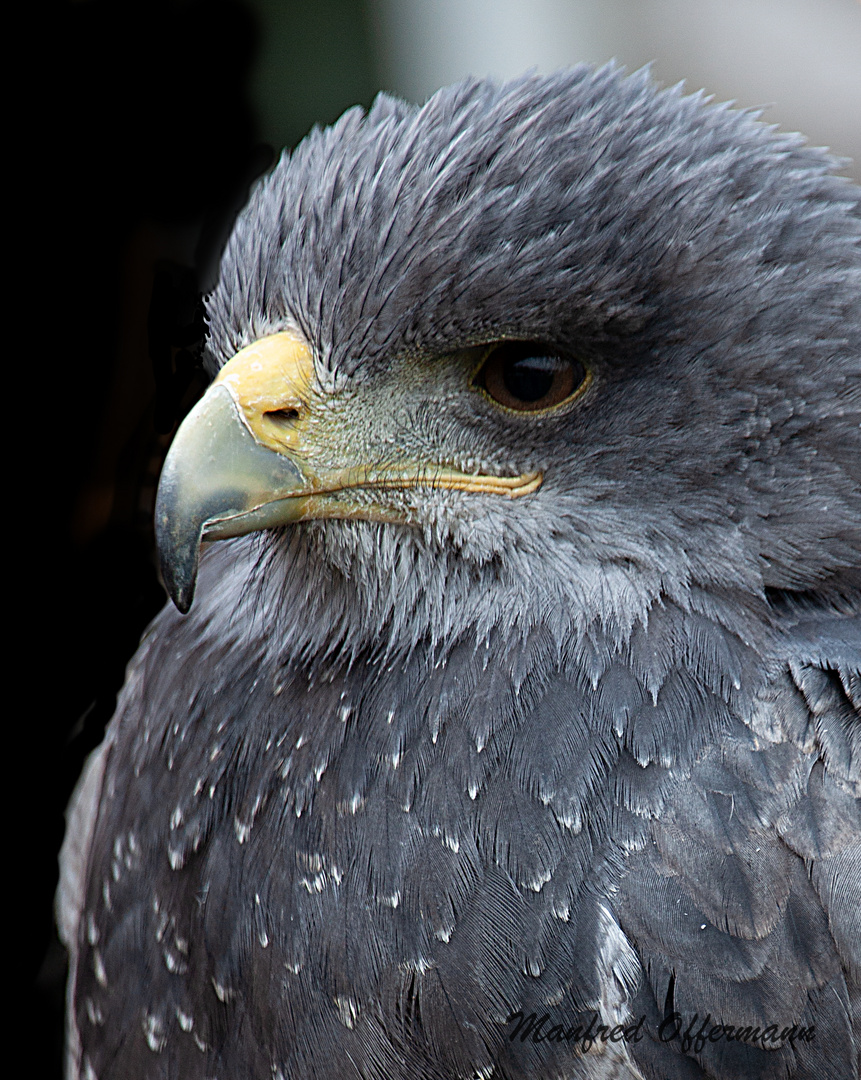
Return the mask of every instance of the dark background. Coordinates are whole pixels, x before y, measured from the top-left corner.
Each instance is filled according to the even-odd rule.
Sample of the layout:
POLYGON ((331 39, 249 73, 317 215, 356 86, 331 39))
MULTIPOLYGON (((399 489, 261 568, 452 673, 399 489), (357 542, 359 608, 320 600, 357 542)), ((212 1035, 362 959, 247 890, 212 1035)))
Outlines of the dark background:
POLYGON ((291 146, 316 122, 329 123, 352 103, 370 104, 374 89, 365 10, 356 0, 295 0, 248 4, 240 0, 103 2, 57 6, 21 38, 27 75, 19 88, 22 126, 16 196, 7 207, 7 232, 21 233, 15 246, 10 368, 17 454, 26 466, 13 474, 25 478, 7 519, 7 619, 14 639, 9 684, 24 691, 8 695, 23 738, 23 778, 11 769, 12 834, 21 839, 21 858, 11 858, 7 892, 27 943, 23 1031, 12 1025, 6 1037, 26 1049, 27 1076, 60 1076, 65 957, 53 928, 53 896, 66 806, 86 756, 100 741, 128 662, 146 625, 165 601, 153 560, 152 509, 161 462, 176 423, 204 387, 196 352, 202 329, 197 296, 214 285, 220 251, 251 183, 274 162, 275 147, 291 146), (264 41, 284 57, 278 98, 255 106, 251 85, 264 41))

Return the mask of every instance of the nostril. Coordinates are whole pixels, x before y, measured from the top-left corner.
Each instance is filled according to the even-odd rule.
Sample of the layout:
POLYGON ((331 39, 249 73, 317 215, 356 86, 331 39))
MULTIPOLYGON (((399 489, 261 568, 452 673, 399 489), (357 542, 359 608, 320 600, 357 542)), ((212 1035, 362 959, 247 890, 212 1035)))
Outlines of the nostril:
POLYGON ((264 414, 266 418, 278 424, 286 424, 295 421, 299 416, 299 411, 295 408, 284 408, 268 411, 264 414))

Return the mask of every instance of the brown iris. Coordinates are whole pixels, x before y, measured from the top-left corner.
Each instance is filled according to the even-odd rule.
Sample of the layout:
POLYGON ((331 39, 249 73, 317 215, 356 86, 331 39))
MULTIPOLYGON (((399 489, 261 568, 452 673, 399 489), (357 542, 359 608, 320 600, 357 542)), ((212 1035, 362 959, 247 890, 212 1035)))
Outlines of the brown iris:
POLYGON ((506 342, 492 348, 474 378, 474 383, 496 402, 506 408, 522 412, 535 412, 555 407, 565 402, 587 383, 589 376, 585 367, 574 358, 557 354, 534 342, 506 342))

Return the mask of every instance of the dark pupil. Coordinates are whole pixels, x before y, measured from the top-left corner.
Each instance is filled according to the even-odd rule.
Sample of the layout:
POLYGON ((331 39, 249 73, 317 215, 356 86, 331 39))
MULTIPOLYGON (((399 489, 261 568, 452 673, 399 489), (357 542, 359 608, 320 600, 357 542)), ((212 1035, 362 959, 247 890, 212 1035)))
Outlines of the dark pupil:
POLYGON ((505 361, 503 369, 503 379, 505 387, 513 397, 524 402, 533 402, 544 398, 551 390, 559 363, 558 358, 547 356, 513 356, 505 361))

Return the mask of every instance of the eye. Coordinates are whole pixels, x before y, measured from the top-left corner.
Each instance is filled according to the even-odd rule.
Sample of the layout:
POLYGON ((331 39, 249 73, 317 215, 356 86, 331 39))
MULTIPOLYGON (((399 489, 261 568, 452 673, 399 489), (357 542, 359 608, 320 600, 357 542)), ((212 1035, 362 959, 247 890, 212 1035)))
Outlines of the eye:
POLYGON ((536 412, 557 406, 568 400, 580 389, 585 389, 590 380, 589 372, 579 361, 571 357, 555 354, 539 344, 530 342, 506 342, 493 348, 474 377, 473 382, 495 401, 506 408, 522 412, 536 412))

